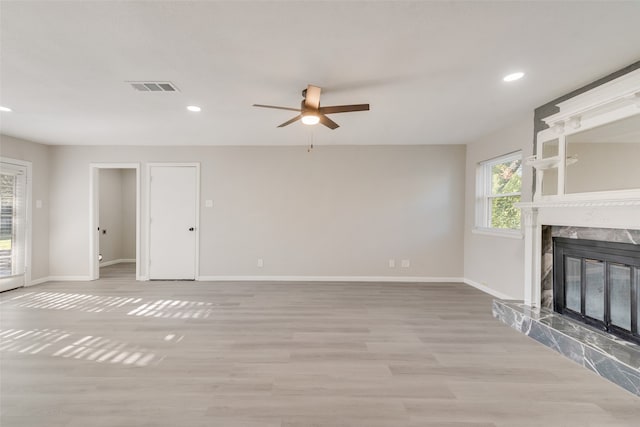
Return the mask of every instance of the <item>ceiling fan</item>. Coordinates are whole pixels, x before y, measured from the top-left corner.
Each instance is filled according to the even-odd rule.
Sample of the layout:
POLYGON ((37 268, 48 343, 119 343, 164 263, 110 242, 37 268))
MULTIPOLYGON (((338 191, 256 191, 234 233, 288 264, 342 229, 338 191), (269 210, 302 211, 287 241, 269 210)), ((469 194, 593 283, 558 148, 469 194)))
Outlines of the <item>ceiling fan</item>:
POLYGON ((333 130, 340 126, 325 115, 330 114, 359 111, 369 111, 369 104, 359 104, 321 107, 320 100, 321 88, 313 85, 308 85, 302 92, 303 100, 299 109, 294 108, 257 104, 253 104, 254 107, 268 108, 295 111, 301 113, 277 127, 283 127, 300 120, 305 124, 309 125, 313 125, 320 123, 333 130))

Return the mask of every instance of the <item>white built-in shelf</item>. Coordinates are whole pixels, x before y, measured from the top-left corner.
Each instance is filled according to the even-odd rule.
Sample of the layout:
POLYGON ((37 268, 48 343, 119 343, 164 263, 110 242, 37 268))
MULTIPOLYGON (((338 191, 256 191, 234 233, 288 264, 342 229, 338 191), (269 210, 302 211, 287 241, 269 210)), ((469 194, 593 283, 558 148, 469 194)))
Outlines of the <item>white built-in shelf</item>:
MULTIPOLYGON (((526 157, 525 164, 533 167, 537 170, 542 170, 549 169, 558 168, 561 161, 561 156, 556 156, 538 159, 536 155, 526 157)), ((566 165, 568 166, 573 164, 577 162, 578 160, 577 156, 571 156, 566 159, 566 165)))
POLYGON ((556 168, 558 167, 561 160, 559 156, 556 156, 538 159, 536 155, 534 155, 526 158, 525 163, 526 164, 533 167, 537 170, 542 170, 556 168))

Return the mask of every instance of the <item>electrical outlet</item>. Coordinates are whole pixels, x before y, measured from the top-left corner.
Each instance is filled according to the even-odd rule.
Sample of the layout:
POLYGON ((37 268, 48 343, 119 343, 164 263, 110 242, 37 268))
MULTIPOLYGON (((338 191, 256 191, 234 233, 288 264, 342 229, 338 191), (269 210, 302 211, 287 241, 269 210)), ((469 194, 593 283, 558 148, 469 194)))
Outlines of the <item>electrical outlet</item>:
POLYGON ((389 268, 395 268, 395 259, 390 259, 389 258, 388 263, 389 268))
POLYGON ((401 262, 401 266, 402 268, 406 268, 410 267, 410 260, 406 259, 403 259, 401 262))
POLYGON ((264 265, 263 260, 262 258, 258 258, 257 262, 257 266, 258 268, 262 268, 264 265))

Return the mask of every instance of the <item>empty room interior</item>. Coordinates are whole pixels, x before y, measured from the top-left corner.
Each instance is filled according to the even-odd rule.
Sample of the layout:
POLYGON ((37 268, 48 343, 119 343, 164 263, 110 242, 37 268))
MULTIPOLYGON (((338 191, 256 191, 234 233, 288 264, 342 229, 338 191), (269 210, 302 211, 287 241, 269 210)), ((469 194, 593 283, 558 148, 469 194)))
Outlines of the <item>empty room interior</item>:
POLYGON ((640 413, 640 1, 0 1, 0 423, 1 427, 172 426, 277 427, 388 427, 639 426, 640 413))

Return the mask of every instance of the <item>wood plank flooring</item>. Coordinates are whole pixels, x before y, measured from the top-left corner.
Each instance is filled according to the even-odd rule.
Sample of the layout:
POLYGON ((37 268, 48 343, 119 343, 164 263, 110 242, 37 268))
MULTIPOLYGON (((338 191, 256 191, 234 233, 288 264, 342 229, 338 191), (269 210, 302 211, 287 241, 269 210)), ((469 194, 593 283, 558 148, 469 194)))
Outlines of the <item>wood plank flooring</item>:
POLYGON ((639 426, 640 399, 491 318, 491 297, 463 284, 141 282, 104 270, 100 281, 50 283, 0 294, 0 426, 29 426, 68 427, 133 426, 316 427, 521 426, 639 426))

